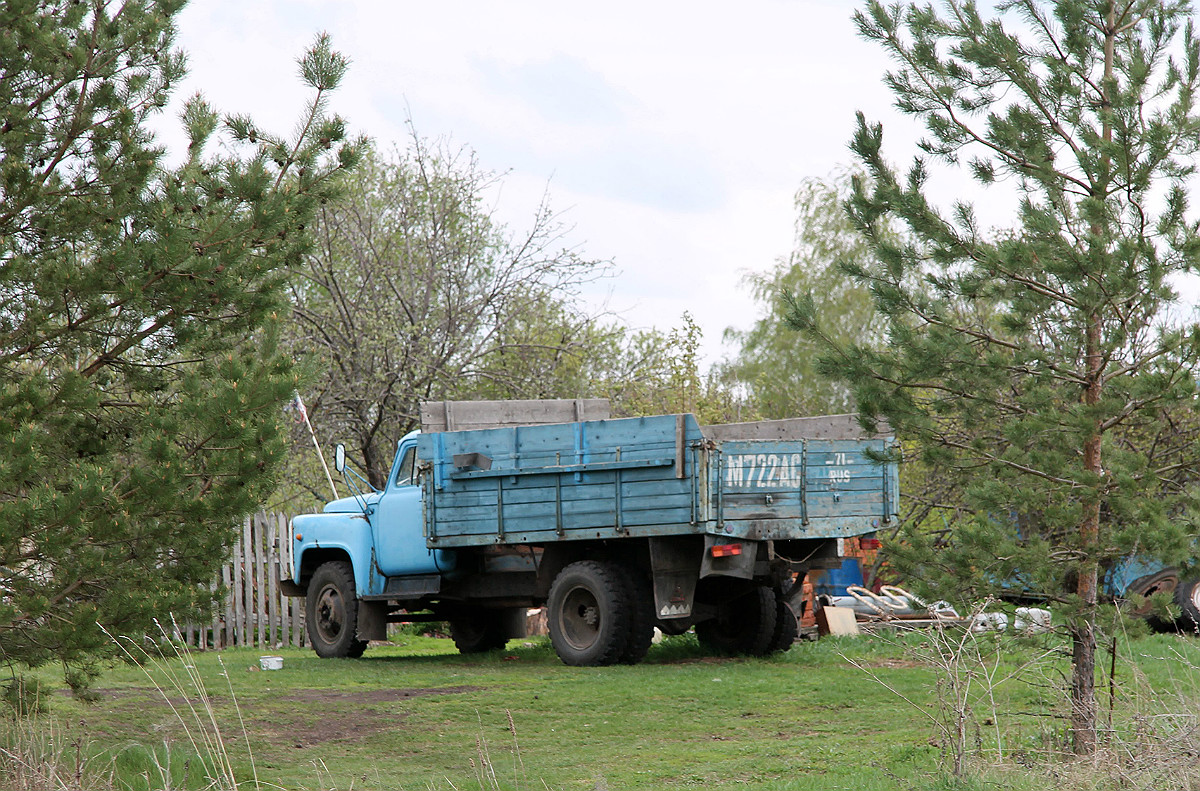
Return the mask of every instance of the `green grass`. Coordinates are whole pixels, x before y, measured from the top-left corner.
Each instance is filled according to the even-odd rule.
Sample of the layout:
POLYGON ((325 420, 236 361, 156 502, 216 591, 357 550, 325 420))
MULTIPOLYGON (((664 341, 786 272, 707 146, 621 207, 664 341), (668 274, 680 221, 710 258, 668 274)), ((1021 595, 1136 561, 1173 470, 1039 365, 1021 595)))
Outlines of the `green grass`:
MULTIPOLYGON (((371 649, 362 660, 321 660, 307 650, 283 649, 284 669, 272 672, 258 670, 258 650, 192 654, 186 659, 211 697, 210 705, 237 776, 288 789, 468 789, 472 788, 635 789, 643 788, 894 789, 972 786, 944 781, 930 720, 900 695, 932 714, 933 672, 908 660, 903 644, 878 638, 843 639, 797 644, 789 653, 765 660, 703 657, 689 634, 653 646, 645 663, 633 667, 573 668, 560 664, 544 638, 513 641, 505 652, 467 657, 456 654, 449 640, 402 634, 399 644, 371 649), (883 685, 848 664, 843 654, 869 667, 883 685), (497 782, 480 773, 482 760, 489 760, 497 782)), ((118 666, 95 684, 101 699, 90 706, 57 694, 51 713, 60 722, 81 723, 96 751, 115 757, 118 777, 150 779, 132 787, 145 789, 169 759, 173 787, 204 788, 185 726, 195 734, 199 726, 181 694, 166 683, 168 703, 137 666, 118 666)), ((1195 640, 1158 636, 1133 642, 1128 651, 1137 667, 1122 665, 1131 682, 1194 702, 1199 653, 1195 640)), ((1058 693, 1040 685, 1016 684, 1002 688, 999 700, 1007 749, 1037 752, 1053 741, 1058 693)), ((1041 771, 983 770, 989 788, 1038 788, 1041 771)), ((1014 643, 1006 647, 1005 664, 1033 650, 1014 643)), ((985 759, 994 747, 988 728, 979 729, 985 759)), ((1120 706, 1132 705, 1121 677, 1120 706)), ((199 705, 196 716, 203 722, 208 710, 199 705)), ((1050 676, 1066 667, 1060 659, 1050 676)))

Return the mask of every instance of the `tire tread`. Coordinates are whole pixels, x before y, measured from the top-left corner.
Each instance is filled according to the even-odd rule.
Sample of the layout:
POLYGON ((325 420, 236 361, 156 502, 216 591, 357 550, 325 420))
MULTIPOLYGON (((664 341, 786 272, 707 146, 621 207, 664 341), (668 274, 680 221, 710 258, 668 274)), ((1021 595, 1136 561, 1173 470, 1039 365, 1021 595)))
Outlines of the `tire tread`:
POLYGON ((569 564, 557 575, 551 586, 548 599, 548 616, 551 640, 557 654, 565 664, 573 666, 605 666, 617 663, 626 650, 630 634, 628 597, 624 573, 612 564, 600 561, 584 560, 569 564), (607 640, 600 638, 597 644, 582 650, 575 649, 562 637, 558 627, 559 609, 567 589, 575 584, 577 580, 593 587, 598 600, 605 601, 608 605, 610 623, 607 632, 607 640))
POLYGON ((309 583, 305 604, 305 614, 309 641, 317 655, 323 658, 360 658, 369 644, 365 641, 356 639, 358 605, 352 564, 346 561, 328 561, 317 568, 309 583), (316 635, 316 592, 329 583, 335 584, 346 605, 346 615, 342 633, 336 642, 328 643, 316 635))

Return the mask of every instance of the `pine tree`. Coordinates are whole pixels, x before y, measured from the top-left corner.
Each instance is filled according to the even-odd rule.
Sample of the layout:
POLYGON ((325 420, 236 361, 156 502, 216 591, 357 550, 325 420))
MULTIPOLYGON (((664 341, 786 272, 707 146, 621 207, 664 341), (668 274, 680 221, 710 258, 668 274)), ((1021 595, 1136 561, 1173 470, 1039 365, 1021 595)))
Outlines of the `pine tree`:
MULTIPOLYGON (((956 526, 950 546, 932 555, 919 532, 908 535, 928 577, 977 593, 995 586, 1027 588, 1063 605, 1072 642, 1071 731, 1076 753, 1096 750, 1095 657, 1099 611, 1098 582, 1117 559, 1134 552, 1176 562, 1192 549, 1196 534, 1191 487, 1196 471, 1194 444, 1176 430, 1191 419, 1200 330, 1172 319, 1177 301, 1172 278, 1195 269, 1200 249, 1196 223, 1189 218, 1186 182, 1194 173, 1200 125, 1195 105, 1200 53, 1188 3, 1157 0, 1016 0, 1000 4, 999 18, 985 19, 971 1, 947 0, 939 11, 927 5, 870 3, 855 16, 861 35, 882 45, 899 65, 886 76, 900 109, 924 122, 923 154, 902 177, 883 158, 882 129, 861 117, 851 146, 871 176, 847 203, 853 221, 874 245, 876 261, 847 271, 870 288, 887 322, 888 347, 878 352, 852 346, 824 356, 822 370, 850 381, 860 408, 869 419, 885 418, 900 436, 918 442, 924 462, 960 473, 972 519, 956 526), (940 211, 929 194, 934 172, 969 174, 984 192, 1017 193, 1017 214, 1010 228, 987 232, 966 200, 940 211), (886 219, 898 219, 910 235, 900 244, 880 232, 886 219)), ((793 324, 820 337, 820 317, 801 294, 793 300, 793 324)))
POLYGON ((299 63, 314 96, 293 139, 270 136, 245 117, 221 118, 199 95, 188 101, 182 116, 190 142, 184 163, 170 169, 147 124, 185 73, 185 56, 171 47, 179 1, 6 0, 0 4, 0 449, 0 659, 15 670, 60 660, 73 684, 83 685, 107 646, 98 621, 115 633, 138 635, 152 630, 152 619, 196 614, 211 603, 213 572, 227 558, 236 523, 262 500, 282 455, 280 408, 297 382, 290 360, 275 349, 276 323, 285 310, 282 274, 307 248, 306 224, 332 188, 336 173, 354 164, 361 141, 347 141, 345 123, 323 108, 347 65, 322 36, 299 63), (219 155, 205 150, 216 135, 226 138, 219 155))

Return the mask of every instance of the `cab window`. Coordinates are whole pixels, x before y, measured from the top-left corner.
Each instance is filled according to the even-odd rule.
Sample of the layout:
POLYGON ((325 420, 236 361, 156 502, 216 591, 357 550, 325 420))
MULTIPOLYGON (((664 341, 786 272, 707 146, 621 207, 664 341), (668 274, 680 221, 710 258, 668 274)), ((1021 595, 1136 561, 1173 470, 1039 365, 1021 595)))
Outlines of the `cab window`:
POLYGON ((415 461, 415 447, 409 447, 405 452, 400 463, 394 483, 397 485, 411 485, 415 483, 413 478, 415 461))

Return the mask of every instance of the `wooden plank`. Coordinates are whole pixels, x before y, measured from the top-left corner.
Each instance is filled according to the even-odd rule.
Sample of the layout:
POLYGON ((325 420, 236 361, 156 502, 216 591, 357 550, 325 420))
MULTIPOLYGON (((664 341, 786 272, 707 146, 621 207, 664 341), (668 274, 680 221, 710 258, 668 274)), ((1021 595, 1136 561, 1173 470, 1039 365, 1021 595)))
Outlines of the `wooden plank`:
POLYGON ((292 644, 296 647, 300 647, 306 644, 307 641, 305 628, 304 599, 298 598, 292 600, 292 644))
POLYGON ((265 643, 265 636, 266 586, 264 583, 265 571, 264 537, 262 513, 254 515, 252 541, 253 539, 255 591, 256 595, 255 606, 257 646, 262 647, 265 643))
MULTIPOLYGON (((305 640, 304 625, 304 610, 305 600, 301 598, 288 598, 291 615, 291 637, 292 645, 296 647, 302 646, 305 640)), ((288 541, 286 542, 288 547, 288 558, 287 569, 289 576, 293 568, 295 558, 293 552, 291 524, 289 519, 288 541)))
POLYGON ((279 563, 278 550, 278 523, 274 514, 264 514, 267 542, 266 582, 267 586, 268 645, 272 650, 277 644, 277 626, 279 601, 278 590, 278 567, 279 563))
POLYGON ((816 619, 819 632, 822 636, 828 635, 839 636, 856 636, 860 633, 858 628, 854 609, 846 607, 831 607, 827 606, 816 609, 816 619))
MULTIPOLYGON (((630 497, 627 492, 620 501, 625 524, 647 524, 689 521, 691 517, 691 498, 685 494, 638 497, 630 497)), ((447 509, 439 513, 439 537, 463 533, 494 533, 497 522, 497 508, 493 505, 480 507, 447 509)), ((561 517, 564 527, 569 529, 580 519, 588 525, 614 524, 615 498, 613 487, 609 486, 605 496, 574 501, 564 498, 561 505, 561 517)), ((503 517, 505 524, 524 523, 523 529, 548 529, 558 523, 558 510, 553 502, 523 503, 509 503, 506 490, 503 517)), ((749 495, 756 502, 764 502, 761 496, 749 495)), ((793 494, 792 500, 798 507, 799 497, 793 494)))
POLYGON ((234 623, 236 632, 234 641, 230 645, 241 646, 246 646, 246 627, 247 623, 246 608, 246 576, 248 569, 248 565, 246 561, 246 552, 249 546, 248 534, 249 524, 248 516, 243 522, 243 529, 241 537, 235 546, 234 569, 234 586, 235 604, 234 623))
MULTIPOLYGON (((276 569, 280 579, 290 578, 291 564, 291 552, 292 546, 290 526, 286 514, 276 513, 275 517, 278 525, 279 545, 279 564, 276 569)), ((281 591, 280 602, 280 630, 279 643, 284 646, 290 645, 290 610, 294 599, 289 596, 283 596, 281 591)))
MULTIPOLYGON (((557 466, 572 464, 658 457, 675 459, 677 445, 674 415, 645 418, 630 418, 582 423, 511 427, 472 431, 455 431, 422 438, 422 447, 432 451, 436 445, 444 448, 441 463, 450 464, 455 454, 481 453, 492 459, 493 466, 557 466), (520 465, 505 462, 519 458, 525 461, 520 465)), ((685 415, 685 441, 703 439, 699 427, 692 416, 685 415)), ((437 452, 424 452, 421 457, 433 459, 437 452)))
POLYGON ((420 405, 421 429, 423 433, 576 422, 586 420, 607 420, 612 412, 607 399, 539 399, 533 400, 472 401, 451 401, 425 402, 420 405))
POLYGON ((702 431, 707 438, 719 441, 736 440, 787 440, 810 439, 858 439, 883 438, 892 436, 891 428, 884 423, 880 423, 875 434, 864 432, 858 422, 858 416, 854 414, 806 417, 778 420, 703 426, 702 431))
POLYGON ((221 648, 231 647, 235 645, 234 640, 235 633, 234 606, 233 569, 236 562, 236 544, 234 550, 233 561, 222 568, 222 581, 224 585, 226 594, 225 607, 224 638, 221 643, 221 648))

